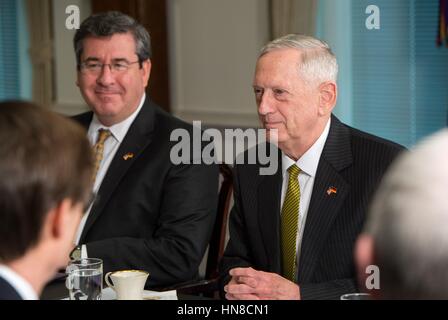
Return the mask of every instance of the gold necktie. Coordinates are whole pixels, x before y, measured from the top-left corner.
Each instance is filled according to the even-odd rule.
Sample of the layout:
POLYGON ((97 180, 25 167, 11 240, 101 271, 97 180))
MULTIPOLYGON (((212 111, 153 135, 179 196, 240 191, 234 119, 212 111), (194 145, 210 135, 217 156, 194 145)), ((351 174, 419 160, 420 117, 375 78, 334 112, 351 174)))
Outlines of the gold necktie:
POLYGON ((286 196, 282 207, 281 224, 281 242, 282 252, 283 276, 291 281, 295 282, 296 241, 298 228, 300 196, 300 188, 298 180, 298 176, 300 172, 300 168, 294 164, 288 168, 289 176, 288 186, 286 196))
POLYGON ((94 157, 94 170, 92 179, 95 181, 97 172, 98 172, 102 158, 103 160, 104 144, 105 142, 108 137, 111 136, 111 132, 109 130, 105 129, 99 129, 98 132, 98 138, 96 143, 93 147, 94 157))

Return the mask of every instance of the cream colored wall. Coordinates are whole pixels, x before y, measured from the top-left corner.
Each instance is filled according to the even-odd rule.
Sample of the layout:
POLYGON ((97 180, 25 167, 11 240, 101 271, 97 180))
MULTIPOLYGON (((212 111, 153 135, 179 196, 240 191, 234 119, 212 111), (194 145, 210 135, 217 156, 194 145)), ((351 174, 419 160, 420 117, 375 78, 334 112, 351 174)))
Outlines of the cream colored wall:
POLYGON ((170 59, 170 71, 172 98, 172 109, 174 114, 188 121, 199 120, 206 124, 215 124, 229 127, 238 126, 258 126, 258 122, 252 89, 252 80, 257 54, 262 45, 268 41, 268 0, 169 0, 169 14, 170 46, 172 55, 170 59))
POLYGON ((68 16, 65 12, 67 6, 72 5, 77 5, 80 10, 80 21, 89 16, 91 11, 90 6, 90 0, 52 0, 53 20, 54 44, 54 54, 55 64, 54 81, 56 94, 53 109, 58 112, 71 115, 83 112, 89 110, 75 84, 76 78, 76 63, 73 45, 73 37, 76 30, 68 30, 65 25, 65 21, 68 16))

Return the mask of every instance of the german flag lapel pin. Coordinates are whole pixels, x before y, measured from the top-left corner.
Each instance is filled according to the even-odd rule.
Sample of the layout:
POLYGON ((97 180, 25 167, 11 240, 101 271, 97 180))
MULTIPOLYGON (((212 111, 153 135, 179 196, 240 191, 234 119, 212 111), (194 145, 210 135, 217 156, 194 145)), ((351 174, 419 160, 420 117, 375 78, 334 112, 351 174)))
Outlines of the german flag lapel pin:
POLYGON ((128 153, 126 153, 123 157, 124 160, 126 161, 133 158, 134 156, 134 154, 130 152, 128 153))
POLYGON ((332 186, 333 187, 329 187, 326 192, 329 197, 331 194, 337 194, 337 188, 332 186))

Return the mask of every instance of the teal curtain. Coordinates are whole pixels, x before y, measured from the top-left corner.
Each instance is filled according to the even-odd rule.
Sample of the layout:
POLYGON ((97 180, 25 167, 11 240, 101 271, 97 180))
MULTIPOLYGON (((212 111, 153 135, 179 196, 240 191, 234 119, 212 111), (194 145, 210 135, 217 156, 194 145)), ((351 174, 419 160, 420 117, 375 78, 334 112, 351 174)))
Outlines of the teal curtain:
POLYGON ((448 48, 437 46, 439 19, 439 0, 377 0, 373 2, 368 0, 320 0, 317 21, 317 36, 328 42, 332 47, 339 61, 340 69, 338 81, 340 95, 334 113, 348 124, 376 135, 392 140, 409 147, 422 138, 446 126, 448 117, 448 48), (380 29, 367 30, 365 21, 369 15, 365 13, 367 7, 372 4, 376 5, 380 10, 380 29))
POLYGON ((380 30, 369 30, 364 26, 367 14, 363 14, 371 1, 363 0, 352 1, 352 49, 353 91, 353 126, 410 147, 423 137, 438 130, 446 125, 448 101, 448 49, 437 47, 436 43, 438 27, 438 0, 378 0, 374 2, 380 9, 380 30))
POLYGON ((29 40, 28 29, 26 23, 26 16, 24 0, 0 0, 0 100, 11 99, 31 99, 31 85, 32 81, 31 74, 31 65, 28 52, 29 40))

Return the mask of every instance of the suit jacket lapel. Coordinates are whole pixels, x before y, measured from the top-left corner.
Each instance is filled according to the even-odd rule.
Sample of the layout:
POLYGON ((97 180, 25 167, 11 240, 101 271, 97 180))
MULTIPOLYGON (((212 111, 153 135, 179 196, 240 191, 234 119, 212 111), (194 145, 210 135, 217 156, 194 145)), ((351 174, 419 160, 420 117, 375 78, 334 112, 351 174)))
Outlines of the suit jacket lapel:
POLYGON ((98 193, 87 220, 80 239, 80 243, 84 242, 84 238, 95 221, 102 212, 111 195, 114 191, 123 177, 132 165, 151 142, 154 124, 155 108, 151 103, 147 96, 145 103, 129 129, 117 152, 112 161, 99 189, 98 193), (135 156, 131 158, 125 159, 124 155, 131 153, 135 156))
POLYGON ((341 170, 352 164, 352 156, 350 142, 350 137, 348 129, 340 123, 336 117, 332 116, 330 131, 319 162, 310 202, 302 241, 301 254, 299 258, 298 283, 310 281, 317 261, 333 222, 350 190, 350 185, 348 185, 340 174, 341 170), (337 193, 327 192, 331 186, 337 189, 337 193))
POLYGON ((260 176, 258 171, 257 173, 260 181, 258 188, 258 200, 257 202, 259 206, 258 211, 259 217, 258 221, 264 245, 266 251, 266 255, 270 271, 281 273, 280 252, 281 252, 280 243, 280 231, 279 227, 280 223, 280 207, 282 180, 281 157, 281 152, 278 150, 278 159, 279 163, 277 172, 273 175, 260 176))

